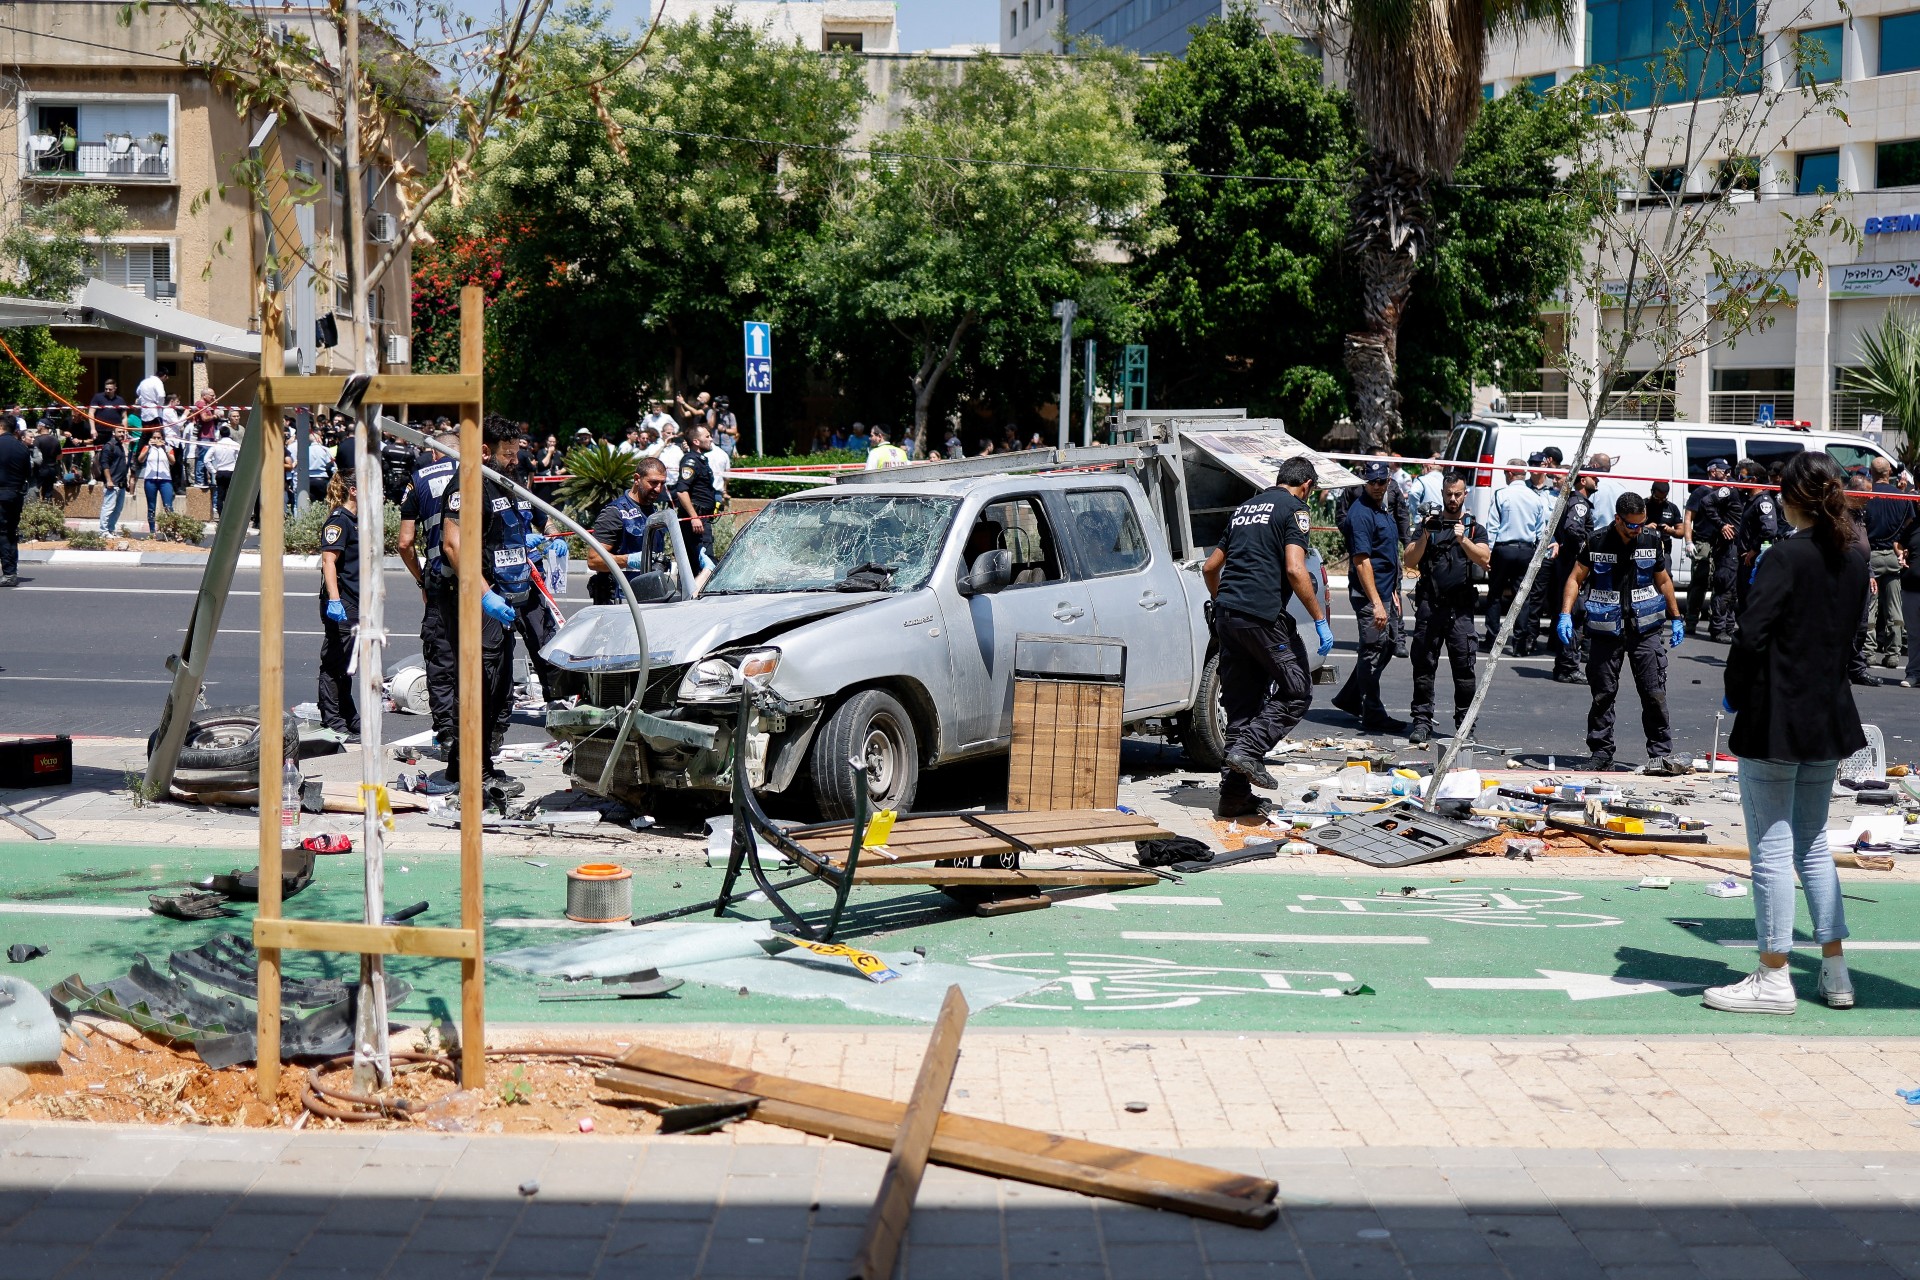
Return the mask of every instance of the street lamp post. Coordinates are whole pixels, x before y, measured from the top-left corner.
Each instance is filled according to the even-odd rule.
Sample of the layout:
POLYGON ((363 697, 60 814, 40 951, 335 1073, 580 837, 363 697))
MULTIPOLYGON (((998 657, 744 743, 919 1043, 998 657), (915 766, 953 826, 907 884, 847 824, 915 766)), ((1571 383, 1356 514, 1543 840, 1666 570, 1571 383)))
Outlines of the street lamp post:
POLYGON ((1051 314, 1061 321, 1060 372, 1057 446, 1063 449, 1069 446, 1069 424, 1070 408, 1073 322, 1077 314, 1077 303, 1071 299, 1055 302, 1051 314))

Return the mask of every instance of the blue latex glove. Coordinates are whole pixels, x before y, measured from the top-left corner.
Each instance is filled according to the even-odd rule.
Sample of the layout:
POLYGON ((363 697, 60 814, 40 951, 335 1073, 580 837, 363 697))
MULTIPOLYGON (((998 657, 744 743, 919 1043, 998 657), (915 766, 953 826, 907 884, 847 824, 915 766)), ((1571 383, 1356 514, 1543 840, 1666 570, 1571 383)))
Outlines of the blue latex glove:
POLYGON ((541 534, 529 532, 526 536, 526 546, 530 558, 536 558, 543 554, 553 540, 541 534))
POLYGON ((1318 656, 1325 657, 1332 649, 1334 645, 1334 638, 1329 624, 1326 620, 1322 619, 1316 621, 1315 625, 1318 638, 1318 656))
POLYGON ((504 625, 512 626, 516 620, 516 614, 511 605, 501 595, 489 589, 483 596, 482 609, 486 616, 504 625))
POLYGON ((1564 612, 1559 614, 1555 626, 1555 634, 1562 645, 1571 645, 1574 637, 1571 615, 1564 612))
POLYGON ((328 621, 336 624, 345 625, 349 620, 348 615, 343 602, 336 600, 328 602, 323 610, 323 617, 328 621))
POLYGON ((1670 620, 1671 626, 1671 632, 1670 647, 1680 647, 1685 637, 1685 624, 1684 619, 1676 618, 1670 620))
POLYGON ((1722 710, 1727 714, 1737 714, 1735 710, 1727 699, 1723 696, 1721 703, 1722 710))

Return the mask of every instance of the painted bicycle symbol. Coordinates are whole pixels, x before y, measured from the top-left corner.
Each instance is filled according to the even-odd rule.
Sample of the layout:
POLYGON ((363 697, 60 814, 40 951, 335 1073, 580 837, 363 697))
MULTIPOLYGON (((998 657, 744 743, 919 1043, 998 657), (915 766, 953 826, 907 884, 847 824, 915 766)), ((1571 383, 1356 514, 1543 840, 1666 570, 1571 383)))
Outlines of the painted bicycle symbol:
POLYGON ((1406 918, 1514 928, 1588 928, 1621 925, 1622 918, 1598 913, 1561 910, 1564 905, 1583 901, 1583 895, 1574 891, 1543 888, 1497 888, 1451 885, 1420 891, 1419 895, 1387 897, 1303 894, 1286 909, 1294 914, 1406 918))
POLYGON ((1207 1000, 1300 996, 1333 998, 1347 994, 1356 978, 1342 972, 1188 965, 1162 958, 1098 953, 1058 953, 1036 952, 973 956, 968 963, 988 970, 1056 978, 1055 982, 1022 1001, 1009 1001, 1004 1007, 1055 1011, 1160 1010, 1190 1007, 1207 1000), (1065 999, 1044 1000, 1049 995, 1065 999))

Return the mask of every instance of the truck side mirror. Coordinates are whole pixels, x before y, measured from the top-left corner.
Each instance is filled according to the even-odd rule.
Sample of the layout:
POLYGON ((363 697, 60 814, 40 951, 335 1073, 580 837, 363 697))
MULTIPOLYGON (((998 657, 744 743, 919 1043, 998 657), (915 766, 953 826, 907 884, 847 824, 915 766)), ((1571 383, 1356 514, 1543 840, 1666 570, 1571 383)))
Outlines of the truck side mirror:
POLYGON ((973 562, 969 572, 959 583, 959 592, 964 597, 995 594, 1011 584, 1013 577, 1013 560, 1010 552, 1002 548, 981 553, 973 562))
POLYGON ((641 604, 667 602, 677 599, 679 586, 671 574, 661 571, 654 571, 633 575, 628 580, 636 601, 641 604))

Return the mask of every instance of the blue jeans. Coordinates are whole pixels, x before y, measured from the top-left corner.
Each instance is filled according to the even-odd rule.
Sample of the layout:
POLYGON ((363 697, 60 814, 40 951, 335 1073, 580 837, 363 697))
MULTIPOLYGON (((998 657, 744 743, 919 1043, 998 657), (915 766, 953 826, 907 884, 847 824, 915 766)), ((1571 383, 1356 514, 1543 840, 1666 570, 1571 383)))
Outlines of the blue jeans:
POLYGON ((157 514, 163 508, 168 511, 172 510, 174 499, 173 485, 169 479, 144 479, 144 488, 149 531, 153 531, 157 514), (161 506, 156 506, 156 497, 160 502, 161 506))
POLYGON ((128 491, 110 483, 103 489, 99 527, 101 533, 110 534, 116 532, 117 522, 123 509, 128 495, 128 491))
POLYGON ((1806 896, 1815 941, 1822 944, 1848 937, 1839 882, 1829 847, 1826 824, 1838 762, 1795 763, 1741 758, 1739 762, 1740 790, 1749 843, 1758 943, 1762 953, 1784 954, 1792 951, 1795 910, 1794 878, 1796 871, 1806 896))

